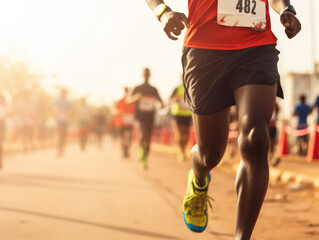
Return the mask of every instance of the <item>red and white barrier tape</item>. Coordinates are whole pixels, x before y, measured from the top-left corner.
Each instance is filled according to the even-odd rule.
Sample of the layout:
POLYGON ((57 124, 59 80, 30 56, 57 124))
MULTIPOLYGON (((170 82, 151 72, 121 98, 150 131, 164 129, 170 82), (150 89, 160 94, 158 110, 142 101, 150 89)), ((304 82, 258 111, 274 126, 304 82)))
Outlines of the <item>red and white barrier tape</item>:
MULTIPOLYGON (((303 129, 294 129, 289 126, 284 126, 283 128, 286 133, 292 135, 296 137, 301 136, 305 136, 303 135, 311 134, 315 129, 319 134, 319 125, 314 126, 316 127, 310 127, 303 129)), ((229 132, 228 139, 234 139, 238 137, 238 131, 234 130, 230 130, 229 132)))

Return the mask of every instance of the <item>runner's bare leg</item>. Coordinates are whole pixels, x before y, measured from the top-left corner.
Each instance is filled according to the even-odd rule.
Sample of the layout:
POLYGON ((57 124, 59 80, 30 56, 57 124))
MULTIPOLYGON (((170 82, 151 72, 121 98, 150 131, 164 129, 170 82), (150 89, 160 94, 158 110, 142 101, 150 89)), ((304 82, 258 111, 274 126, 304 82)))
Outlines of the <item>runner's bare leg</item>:
POLYGON ((179 137, 179 145, 182 153, 185 154, 185 152, 189 137, 189 131, 190 127, 187 125, 178 125, 179 137))
POLYGON ((274 107, 276 95, 277 85, 270 86, 264 85, 247 85, 235 90, 234 95, 238 109, 239 125, 239 134, 238 143, 242 159, 237 173, 236 184, 236 188, 238 196, 236 224, 235 227, 235 240, 246 240, 250 239, 251 235, 259 214, 267 189, 269 176, 268 161, 269 139, 269 124, 274 107))
POLYGON ((230 108, 227 108, 218 113, 210 115, 198 115, 193 113, 193 119, 194 127, 197 139, 197 144, 193 147, 192 152, 192 161, 193 167, 196 183, 200 186, 204 186, 206 182, 206 177, 209 172, 219 163, 225 151, 227 144, 228 138, 229 124, 229 120, 230 108))

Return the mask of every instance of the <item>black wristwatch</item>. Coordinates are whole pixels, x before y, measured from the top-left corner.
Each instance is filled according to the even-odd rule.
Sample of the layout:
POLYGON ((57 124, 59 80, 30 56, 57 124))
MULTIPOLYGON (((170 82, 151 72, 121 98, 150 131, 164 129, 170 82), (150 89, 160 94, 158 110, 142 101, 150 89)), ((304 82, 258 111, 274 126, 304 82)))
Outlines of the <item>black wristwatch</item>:
POLYGON ((282 13, 289 12, 293 14, 294 15, 296 15, 297 14, 293 6, 291 5, 287 5, 282 13))

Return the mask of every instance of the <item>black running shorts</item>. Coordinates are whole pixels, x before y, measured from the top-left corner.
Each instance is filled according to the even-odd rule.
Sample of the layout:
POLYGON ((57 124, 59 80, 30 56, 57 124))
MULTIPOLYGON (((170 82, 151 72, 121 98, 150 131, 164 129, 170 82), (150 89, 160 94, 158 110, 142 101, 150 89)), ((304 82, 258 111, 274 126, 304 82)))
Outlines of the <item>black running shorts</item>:
POLYGON ((189 109, 194 113, 200 115, 207 115, 216 113, 235 104, 235 100, 233 96, 233 91, 242 86, 254 84, 269 85, 273 85, 277 83, 277 96, 283 98, 283 94, 280 82, 280 78, 277 67, 279 51, 276 48, 276 44, 266 45, 237 50, 215 50, 194 48, 184 47, 182 58, 185 93, 185 101, 189 109))

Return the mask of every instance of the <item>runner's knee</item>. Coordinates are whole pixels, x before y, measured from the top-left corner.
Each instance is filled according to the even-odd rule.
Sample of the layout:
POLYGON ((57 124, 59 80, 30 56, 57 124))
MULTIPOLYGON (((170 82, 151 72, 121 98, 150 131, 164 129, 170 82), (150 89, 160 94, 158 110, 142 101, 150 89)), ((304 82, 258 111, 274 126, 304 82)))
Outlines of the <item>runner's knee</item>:
POLYGON ((193 148, 192 151, 192 156, 198 159, 206 167, 210 169, 211 169, 217 166, 223 156, 224 152, 224 150, 216 148, 212 147, 214 146, 206 147, 198 147, 197 143, 193 148))
POLYGON ((267 124, 257 124, 250 126, 248 124, 244 124, 243 123, 241 132, 238 139, 238 144, 241 155, 243 158, 243 160, 250 161, 257 163, 261 163, 262 158, 266 159, 268 153, 269 145, 268 128, 267 124))

